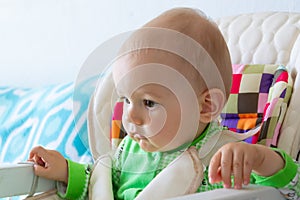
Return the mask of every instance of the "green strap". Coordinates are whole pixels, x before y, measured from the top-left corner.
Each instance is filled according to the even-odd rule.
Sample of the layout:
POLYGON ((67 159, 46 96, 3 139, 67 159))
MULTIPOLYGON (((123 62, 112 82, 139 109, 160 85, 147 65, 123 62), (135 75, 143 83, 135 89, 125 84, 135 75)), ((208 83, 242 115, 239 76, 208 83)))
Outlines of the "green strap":
POLYGON ((63 192, 58 192, 58 196, 59 196, 64 199, 70 199, 74 200, 75 199, 84 199, 87 194, 88 186, 90 175, 90 169, 88 165, 87 164, 83 164, 77 163, 67 159, 68 165, 68 185, 65 194, 61 193, 63 192))
POLYGON ((261 185, 267 186, 271 186, 277 188, 281 188, 285 186, 296 176, 297 170, 297 166, 289 155, 282 150, 273 148, 273 149, 281 155, 285 162, 285 167, 273 175, 268 177, 260 176, 254 173, 253 172, 253 176, 255 179, 255 183, 261 185))

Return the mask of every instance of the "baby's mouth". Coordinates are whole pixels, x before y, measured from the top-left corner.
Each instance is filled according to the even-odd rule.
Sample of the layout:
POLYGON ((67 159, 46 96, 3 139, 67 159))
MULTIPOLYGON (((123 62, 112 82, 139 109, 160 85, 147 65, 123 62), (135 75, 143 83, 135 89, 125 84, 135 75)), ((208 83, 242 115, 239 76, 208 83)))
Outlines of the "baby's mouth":
POLYGON ((143 140, 147 140, 147 138, 139 134, 135 133, 128 134, 132 137, 130 138, 132 138, 136 141, 139 142, 137 141, 143 140))
POLYGON ((147 138, 139 134, 134 134, 133 136, 134 138, 139 140, 143 139, 147 139, 147 138))

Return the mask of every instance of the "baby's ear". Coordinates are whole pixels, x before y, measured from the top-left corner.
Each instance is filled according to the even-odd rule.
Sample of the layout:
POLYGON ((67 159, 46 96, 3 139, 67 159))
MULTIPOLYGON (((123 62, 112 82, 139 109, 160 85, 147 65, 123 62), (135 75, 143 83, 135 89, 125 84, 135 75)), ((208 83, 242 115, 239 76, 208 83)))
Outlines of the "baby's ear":
POLYGON ((199 98, 200 118, 200 122, 204 123, 208 123, 217 118, 221 112, 224 106, 226 99, 225 94, 221 91, 223 90, 216 88, 211 89, 207 90, 201 94, 199 98))

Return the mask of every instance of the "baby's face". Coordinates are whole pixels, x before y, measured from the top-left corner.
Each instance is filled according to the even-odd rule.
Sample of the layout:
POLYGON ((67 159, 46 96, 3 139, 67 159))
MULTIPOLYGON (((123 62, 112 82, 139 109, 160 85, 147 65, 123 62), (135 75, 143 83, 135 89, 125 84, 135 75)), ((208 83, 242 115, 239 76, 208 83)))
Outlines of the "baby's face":
MULTIPOLYGON (((126 56, 113 64, 113 76, 117 93, 124 101, 122 122, 125 129, 129 136, 139 144, 142 149, 149 152, 160 151, 166 151, 174 149, 188 142, 192 141, 197 131, 194 129, 190 135, 187 130, 184 134, 180 133, 179 128, 182 120, 191 120, 189 119, 183 119, 181 107, 186 103, 178 101, 178 96, 172 88, 175 83, 165 78, 161 81, 158 76, 166 77, 168 74, 162 75, 164 69, 168 69, 168 66, 157 64, 157 62, 152 63, 145 60, 138 60, 132 61, 132 56, 126 56), (175 136, 177 136, 175 141, 175 136)), ((190 107, 193 105, 187 105, 190 107)))
POLYGON ((144 85, 136 89, 133 93, 127 91, 131 90, 124 87, 118 91, 122 99, 124 97, 123 117, 122 119, 123 125, 130 137, 138 143, 143 150, 151 152, 161 150, 169 144, 177 133, 178 127, 180 120, 180 110, 178 102, 174 94, 166 88, 162 86, 154 84, 147 84, 149 85, 144 85))

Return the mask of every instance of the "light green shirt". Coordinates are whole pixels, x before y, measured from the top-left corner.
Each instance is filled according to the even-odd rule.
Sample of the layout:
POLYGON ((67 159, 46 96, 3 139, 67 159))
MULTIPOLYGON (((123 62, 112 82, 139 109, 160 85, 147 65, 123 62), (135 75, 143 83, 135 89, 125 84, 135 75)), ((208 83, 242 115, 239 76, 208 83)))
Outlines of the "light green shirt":
MULTIPOLYGON (((133 200, 155 177, 159 173, 171 162, 181 154, 188 146, 194 146, 198 149, 212 136, 223 129, 215 123, 211 123, 200 136, 193 141, 192 144, 186 144, 173 151, 167 152, 146 152, 140 148, 138 144, 129 137, 125 137, 117 150, 115 159, 112 170, 113 190, 115 199, 133 200)), ((274 149, 282 156, 285 161, 285 167, 277 173, 269 177, 264 177, 252 174, 251 179, 251 183, 256 184, 275 187, 284 193, 293 194, 300 196, 300 182, 299 178, 300 170, 300 164, 296 164, 286 153, 278 149, 274 149)), ((59 195, 66 199, 84 199, 87 195, 87 183, 89 179, 88 165, 82 165, 69 161, 69 184, 66 189, 65 193, 60 190, 59 195)), ((197 191, 200 192, 207 191, 223 187, 221 183, 217 184, 210 184, 208 180, 208 171, 206 168, 204 178, 201 185, 197 191)))
MULTIPOLYGON (((116 158, 115 165, 113 169, 113 182, 115 199, 133 200, 154 178, 157 174, 181 154, 188 146, 194 146, 199 150, 206 141, 212 136, 223 130, 224 129, 214 122, 207 127, 203 133, 190 144, 187 144, 171 152, 146 152, 139 147, 141 146, 129 137, 124 138, 119 147, 116 158)), ((277 188, 286 186, 297 173, 297 166, 288 155, 283 152, 278 150, 286 161, 286 165, 285 168, 274 175, 270 177, 264 177, 252 174, 251 183, 263 185, 277 187, 277 188)), ((222 183, 210 184, 208 180, 208 169, 206 169, 204 173, 204 178, 201 185, 198 189, 197 192, 207 191, 223 187, 222 183)))

